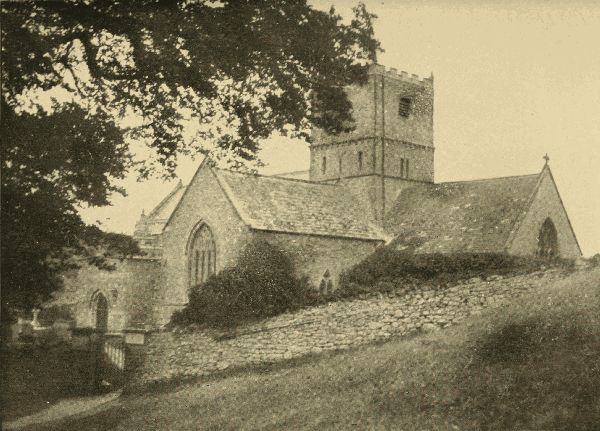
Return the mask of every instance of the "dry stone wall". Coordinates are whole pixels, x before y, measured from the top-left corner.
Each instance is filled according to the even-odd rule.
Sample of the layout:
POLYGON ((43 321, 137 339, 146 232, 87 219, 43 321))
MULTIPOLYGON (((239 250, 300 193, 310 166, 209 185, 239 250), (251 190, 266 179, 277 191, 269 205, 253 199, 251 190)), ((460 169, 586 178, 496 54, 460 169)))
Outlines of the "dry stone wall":
POLYGON ((470 315, 478 313, 486 307, 499 305, 528 291, 566 275, 558 270, 549 271, 502 279, 499 275, 485 282, 475 278, 469 282, 442 290, 436 290, 425 287, 410 293, 378 295, 365 299, 337 302, 301 310, 295 313, 281 315, 263 322, 239 328, 235 337, 219 339, 205 332, 189 332, 179 333, 165 332, 153 334, 149 337, 143 364, 136 373, 133 384, 142 384, 179 377, 204 376, 226 369, 281 361, 327 351, 341 350, 416 332, 434 330, 455 324, 470 315))

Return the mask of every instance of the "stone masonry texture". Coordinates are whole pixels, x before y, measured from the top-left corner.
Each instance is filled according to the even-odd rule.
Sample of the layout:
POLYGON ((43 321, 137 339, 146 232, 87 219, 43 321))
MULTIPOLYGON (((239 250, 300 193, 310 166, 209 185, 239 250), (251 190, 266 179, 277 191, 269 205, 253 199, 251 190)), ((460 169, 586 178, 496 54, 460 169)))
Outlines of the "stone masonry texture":
POLYGON ((420 290, 403 293, 401 289, 395 294, 374 294, 362 299, 336 302, 301 310, 295 313, 282 315, 238 329, 235 336, 220 339, 202 331, 158 332, 149 336, 143 363, 134 375, 132 385, 141 385, 170 379, 209 375, 226 369, 277 362, 321 352, 343 350, 362 345, 407 335, 419 331, 429 331, 454 325, 470 315, 477 314, 486 307, 498 306, 524 293, 565 276, 563 272, 555 269, 526 275, 504 278, 494 275, 488 280, 473 279, 468 282, 441 290, 423 286, 420 290))

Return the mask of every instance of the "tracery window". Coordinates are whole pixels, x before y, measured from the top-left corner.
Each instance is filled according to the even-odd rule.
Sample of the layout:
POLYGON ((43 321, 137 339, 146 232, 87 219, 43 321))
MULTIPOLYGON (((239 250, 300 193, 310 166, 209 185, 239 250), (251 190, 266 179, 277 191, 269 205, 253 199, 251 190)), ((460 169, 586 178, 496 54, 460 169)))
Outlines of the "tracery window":
POLYGON ((216 265, 216 252, 214 239, 211 231, 207 225, 202 225, 194 234, 188 252, 188 264, 189 286, 192 287, 205 282, 211 275, 215 273, 216 265))

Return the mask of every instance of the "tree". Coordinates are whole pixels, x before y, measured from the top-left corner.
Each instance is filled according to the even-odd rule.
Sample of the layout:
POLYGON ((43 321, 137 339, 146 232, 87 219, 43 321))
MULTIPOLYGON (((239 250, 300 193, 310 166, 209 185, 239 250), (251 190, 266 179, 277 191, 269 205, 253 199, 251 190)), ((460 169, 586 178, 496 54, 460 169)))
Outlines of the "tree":
POLYGON ((352 129, 351 106, 343 89, 346 84, 366 82, 366 65, 374 60, 379 45, 373 36, 372 17, 361 4, 355 8, 355 18, 346 25, 333 9, 329 13, 315 10, 303 0, 142 0, 117 2, 105 0, 38 1, 2 2, 2 282, 12 304, 31 305, 38 297, 45 297, 59 285, 58 273, 74 264, 75 256, 93 257, 89 242, 97 238, 83 223, 76 211, 80 205, 107 205, 112 193, 123 193, 113 182, 135 167, 142 178, 155 172, 173 176, 179 154, 209 153, 238 167, 255 161, 260 140, 276 132, 309 139, 308 130, 314 125, 335 134, 352 129), (147 160, 134 162, 129 147, 132 142, 144 142, 153 153, 147 160), (196 129, 195 140, 184 140, 184 130, 196 129), (40 94, 54 98, 51 106, 44 105, 40 94))
POLYGON ((348 84, 366 81, 366 64, 373 60, 379 45, 373 36, 372 16, 363 5, 356 6, 354 19, 346 25, 333 9, 329 13, 315 10, 303 0, 142 0, 117 2, 105 0, 44 1, 3 2, 3 86, 9 103, 17 103, 17 96, 32 88, 63 87, 74 100, 93 111, 103 110, 109 118, 138 118, 141 124, 130 132, 132 137, 145 141, 154 152, 153 160, 139 166, 142 175, 147 175, 158 166, 173 174, 179 153, 210 152, 214 158, 227 157, 236 164, 255 160, 260 141, 276 131, 308 139, 311 124, 335 133, 352 129, 351 106, 342 87, 348 84), (183 139, 185 118, 197 127, 197 139, 190 143, 183 139))
POLYGON ((85 226, 77 212, 80 204, 107 205, 110 193, 122 191, 109 180, 123 177, 130 162, 127 148, 118 129, 97 118, 88 117, 82 109, 73 105, 65 106, 53 114, 17 114, 8 106, 3 103, 0 123, 3 141, 0 151, 2 160, 1 205, 2 234, 1 249, 2 303, 14 307, 29 307, 44 299, 60 284, 58 276, 61 270, 77 267, 81 259, 106 267, 105 253, 119 254, 115 250, 128 254, 133 253, 131 247, 121 240, 124 246, 119 249, 116 239, 94 227, 85 226))

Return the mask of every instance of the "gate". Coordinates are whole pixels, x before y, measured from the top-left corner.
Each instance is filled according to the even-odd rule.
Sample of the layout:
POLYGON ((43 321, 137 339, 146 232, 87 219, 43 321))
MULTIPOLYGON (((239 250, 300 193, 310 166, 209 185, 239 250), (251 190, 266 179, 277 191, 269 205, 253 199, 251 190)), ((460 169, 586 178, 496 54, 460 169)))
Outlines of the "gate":
POLYGON ((111 335, 100 332, 97 332, 93 344, 92 352, 93 360, 93 382, 94 390, 113 389, 120 387, 125 383, 126 373, 127 348, 123 336, 119 335, 111 335))
POLYGON ((123 336, 113 336, 105 335, 102 350, 102 376, 103 380, 109 383, 113 386, 121 386, 124 382, 124 378, 126 367, 126 347, 123 336))

